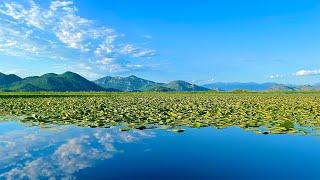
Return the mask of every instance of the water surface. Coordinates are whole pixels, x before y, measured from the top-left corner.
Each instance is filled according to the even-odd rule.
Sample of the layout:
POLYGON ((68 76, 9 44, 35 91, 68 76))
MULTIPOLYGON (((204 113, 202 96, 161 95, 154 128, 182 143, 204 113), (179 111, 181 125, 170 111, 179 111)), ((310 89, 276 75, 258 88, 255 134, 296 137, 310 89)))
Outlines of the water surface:
POLYGON ((157 129, 147 130, 133 130, 121 133, 118 126, 106 129, 102 128, 86 128, 74 126, 56 126, 49 128, 30 127, 15 121, 0 123, 0 179, 88 179, 117 179, 121 180, 132 179, 266 179, 320 179, 320 169, 319 165, 320 159, 320 139, 315 136, 290 135, 286 134, 276 135, 263 135, 245 131, 237 127, 230 127, 226 129, 218 130, 211 127, 196 129, 187 129, 182 133, 174 133, 169 131, 157 129))

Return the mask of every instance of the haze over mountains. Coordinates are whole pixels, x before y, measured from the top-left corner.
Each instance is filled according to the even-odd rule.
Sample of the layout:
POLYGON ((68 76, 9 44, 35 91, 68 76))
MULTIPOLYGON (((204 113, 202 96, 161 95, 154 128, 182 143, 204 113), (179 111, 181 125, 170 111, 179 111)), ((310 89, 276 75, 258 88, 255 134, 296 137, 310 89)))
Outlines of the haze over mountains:
POLYGON ((209 89, 221 91, 230 91, 239 90, 258 91, 301 91, 316 90, 320 89, 320 86, 316 85, 313 86, 309 85, 290 85, 275 83, 257 83, 253 82, 245 83, 236 82, 230 83, 218 82, 216 83, 206 84, 202 86, 205 87, 209 89))
POLYGON ((226 83, 218 82, 201 86, 180 80, 174 81, 167 83, 160 83, 140 78, 135 76, 121 77, 115 77, 107 76, 94 81, 90 81, 75 73, 71 72, 65 72, 67 73, 59 74, 50 73, 40 76, 34 76, 25 78, 21 78, 18 76, 13 74, 7 75, 0 73, 0 91, 49 91, 64 92, 101 91, 110 91, 115 92, 122 91, 126 92, 145 91, 160 91, 164 92, 169 91, 206 91, 210 90, 227 91, 241 90, 258 91, 287 91, 310 90, 316 90, 320 89, 320 85, 316 85, 312 86, 308 85, 304 86, 287 85, 274 83, 264 83, 260 84, 252 82, 250 83, 226 83))

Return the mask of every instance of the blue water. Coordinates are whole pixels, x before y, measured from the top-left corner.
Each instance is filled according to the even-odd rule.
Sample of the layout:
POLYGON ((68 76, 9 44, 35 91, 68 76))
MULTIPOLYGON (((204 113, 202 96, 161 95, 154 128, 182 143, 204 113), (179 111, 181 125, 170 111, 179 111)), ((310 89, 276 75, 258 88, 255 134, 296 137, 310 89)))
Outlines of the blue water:
POLYGON ((320 179, 320 140, 317 136, 281 135, 258 135, 251 132, 247 132, 236 126, 221 130, 212 128, 188 129, 183 133, 178 133, 157 129, 140 131, 136 130, 121 133, 117 127, 106 129, 96 129, 71 126, 61 126, 49 128, 29 127, 18 122, 2 122, 0 126, 0 179, 47 179, 51 178, 62 179, 115 179, 122 180, 147 179, 173 179, 177 180, 196 179, 291 179, 320 179))

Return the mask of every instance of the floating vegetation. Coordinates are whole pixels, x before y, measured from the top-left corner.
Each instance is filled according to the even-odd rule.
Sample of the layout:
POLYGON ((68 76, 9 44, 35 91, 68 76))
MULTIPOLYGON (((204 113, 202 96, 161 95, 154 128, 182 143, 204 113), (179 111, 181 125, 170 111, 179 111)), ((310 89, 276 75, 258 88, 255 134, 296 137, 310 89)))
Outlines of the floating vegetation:
POLYGON ((87 93, 84 97, 79 94, 67 96, 50 95, 26 96, 21 95, 0 96, 0 115, 6 115, 23 116, 22 121, 29 124, 43 126, 47 124, 69 124, 93 128, 98 127, 105 128, 120 125, 122 131, 128 131, 131 129, 147 129, 159 127, 170 130, 174 132, 184 132, 183 127, 189 127, 198 128, 211 126, 217 128, 225 128, 231 126, 237 126, 249 131, 253 131, 262 134, 310 134, 310 128, 318 130, 320 126, 320 96, 316 94, 277 94, 228 94, 206 93, 118 93, 96 94, 91 95, 87 93))

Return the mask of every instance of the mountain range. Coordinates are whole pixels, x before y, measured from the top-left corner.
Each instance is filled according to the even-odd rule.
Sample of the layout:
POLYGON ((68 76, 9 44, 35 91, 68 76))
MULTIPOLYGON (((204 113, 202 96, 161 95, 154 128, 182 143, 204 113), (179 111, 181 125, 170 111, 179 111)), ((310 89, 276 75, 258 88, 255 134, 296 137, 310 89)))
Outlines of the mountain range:
POLYGON ((202 86, 212 90, 223 91, 245 90, 252 91, 300 91, 319 90, 320 86, 318 85, 310 86, 312 85, 290 85, 275 83, 258 83, 252 82, 246 83, 234 82, 230 83, 220 82, 216 82, 218 83, 205 84, 202 86))
POLYGON ((209 90, 209 89, 193 84, 183 81, 173 81, 167 84, 163 83, 158 83, 133 76, 125 77, 112 77, 108 76, 94 81, 90 81, 86 79, 78 74, 71 72, 65 72, 67 73, 59 74, 50 73, 40 76, 35 76, 23 78, 13 74, 7 75, 0 73, 0 91, 46 91, 61 92, 65 92, 100 91, 110 91, 114 92, 123 91, 127 92, 138 91, 205 91, 209 90))
POLYGON ((76 73, 70 72, 60 74, 49 73, 41 76, 35 76, 23 78, 13 74, 7 75, 0 72, 0 91, 43 91, 64 92, 101 91, 108 91, 117 92, 121 91, 128 92, 151 91, 159 91, 163 92, 172 91, 207 91, 211 90, 224 91, 245 90, 252 91, 295 91, 320 90, 320 84, 314 85, 315 86, 307 85, 300 86, 294 85, 289 85, 274 83, 261 83, 261 84, 252 82, 248 83, 241 83, 237 82, 233 83, 228 83, 220 82, 208 84, 201 86, 180 80, 174 81, 167 83, 160 83, 140 78, 133 75, 126 77, 115 77, 107 76, 94 81, 90 81, 76 73))
POLYGON ((117 89, 123 91, 205 91, 209 90, 209 89, 193 84, 191 84, 187 82, 179 80, 177 81, 173 81, 166 84, 164 83, 159 83, 143 79, 132 75, 133 76, 125 77, 111 77, 109 76, 93 81, 97 84, 105 88, 112 88, 117 89))
POLYGON ((67 72, 59 75, 52 73, 47 74, 40 76, 36 76, 28 77, 23 79, 17 76, 13 75, 6 75, 2 74, 1 79, 0 89, 3 91, 57 91, 61 92, 70 91, 76 92, 81 91, 106 91, 106 89, 101 87, 94 83, 90 81, 75 73, 67 72))
POLYGON ((133 76, 125 77, 115 77, 107 76, 100 79, 94 81, 94 82, 102 87, 107 88, 112 88, 117 89, 123 91, 143 91, 149 86, 156 86, 161 84, 159 83, 158 83, 140 78, 137 77, 132 75, 133 76))

